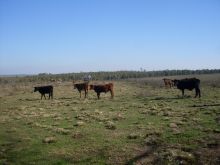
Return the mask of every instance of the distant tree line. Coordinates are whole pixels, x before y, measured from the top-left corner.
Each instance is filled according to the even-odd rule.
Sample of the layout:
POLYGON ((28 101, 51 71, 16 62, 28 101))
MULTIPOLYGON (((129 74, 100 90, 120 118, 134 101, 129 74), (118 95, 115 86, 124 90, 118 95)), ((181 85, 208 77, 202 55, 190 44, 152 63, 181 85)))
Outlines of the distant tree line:
POLYGON ((52 79, 65 81, 68 80, 80 80, 86 75, 91 75, 93 81, 94 80, 121 80, 131 78, 135 78, 154 77, 165 76, 184 75, 203 74, 207 74, 220 73, 220 69, 214 69, 210 70, 208 69, 204 69, 202 70, 172 70, 152 71, 123 71, 107 72, 101 71, 103 72, 84 72, 76 73, 56 74, 50 74, 42 73, 36 76, 32 76, 34 77, 32 78, 45 80, 48 79, 52 79))
POLYGON ((143 70, 139 71, 124 71, 106 72, 102 71, 98 72, 87 72, 73 73, 55 74, 41 73, 37 75, 27 76, 22 77, 0 78, 0 83, 7 83, 8 81, 25 82, 42 82, 55 81, 53 82, 61 81, 65 81, 82 80, 82 78, 86 75, 91 75, 93 81, 94 80, 122 80, 132 78, 156 77, 164 76, 187 75, 209 74, 220 73, 220 69, 203 69, 201 70, 171 70, 151 71, 147 71, 143 70))

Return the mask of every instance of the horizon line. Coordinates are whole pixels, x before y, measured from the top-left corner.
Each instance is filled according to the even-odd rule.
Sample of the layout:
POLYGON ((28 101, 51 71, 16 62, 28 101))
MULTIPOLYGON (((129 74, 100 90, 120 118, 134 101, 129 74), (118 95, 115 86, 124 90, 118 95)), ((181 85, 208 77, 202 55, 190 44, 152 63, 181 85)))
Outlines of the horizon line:
POLYGON ((17 76, 21 77, 26 76, 36 76, 41 74, 50 75, 69 74, 73 74, 86 73, 90 73, 107 72, 151 72, 168 71, 181 71, 185 70, 190 71, 195 71, 210 70, 208 71, 215 70, 220 70, 220 69, 215 68, 211 69, 206 69, 208 68, 204 69, 171 69, 155 70, 148 70, 141 68, 143 69, 137 70, 124 70, 108 71, 87 71, 71 72, 55 73, 46 72, 32 73, 21 73, 15 74, 17 73, 13 74, 0 74, 0 77, 12 77, 17 76))

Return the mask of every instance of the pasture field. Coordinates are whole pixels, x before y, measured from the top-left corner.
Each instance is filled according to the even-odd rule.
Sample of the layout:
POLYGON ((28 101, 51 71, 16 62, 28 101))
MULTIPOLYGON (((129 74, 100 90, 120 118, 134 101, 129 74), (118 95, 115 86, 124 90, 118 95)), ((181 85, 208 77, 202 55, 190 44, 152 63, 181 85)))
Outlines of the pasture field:
POLYGON ((98 101, 94 91, 89 91, 88 99, 80 98, 78 91, 74 90, 71 82, 54 83, 47 83, 54 85, 54 100, 40 100, 40 93, 33 93, 33 87, 40 84, 21 83, 13 84, 1 84, 0 97, 0 164, 14 164, 18 165, 31 164, 114 164, 220 164, 220 74, 213 74, 211 75, 204 75, 192 76, 201 79, 201 98, 193 98, 196 92, 188 91, 185 92, 186 96, 182 99, 181 91, 173 88, 169 89, 165 88, 162 81, 162 77, 138 79, 131 79, 124 81, 118 81, 114 82, 115 92, 115 98, 110 100, 110 93, 101 94, 101 99, 98 101))

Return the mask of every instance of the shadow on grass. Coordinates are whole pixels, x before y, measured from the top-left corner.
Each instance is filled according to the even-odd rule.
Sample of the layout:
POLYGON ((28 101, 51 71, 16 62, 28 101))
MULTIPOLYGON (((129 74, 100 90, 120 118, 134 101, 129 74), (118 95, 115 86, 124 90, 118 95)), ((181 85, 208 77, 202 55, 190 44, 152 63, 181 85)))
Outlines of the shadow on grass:
POLYGON ((154 147, 149 147, 146 151, 136 156, 135 157, 130 159, 129 161, 124 164, 126 165, 131 165, 136 164, 134 163, 143 159, 145 159, 151 155, 158 147, 156 146, 152 146, 154 147))
POLYGON ((183 96, 185 97, 180 96, 182 97, 178 96, 176 97, 158 97, 150 99, 151 100, 155 100, 153 101, 157 100, 159 101, 162 100, 175 100, 184 99, 193 98, 190 96, 183 96))
POLYGON ((218 104, 208 104, 196 105, 192 105, 188 107, 200 107, 213 106, 220 106, 219 102, 218 104))
POLYGON ((19 99, 17 100, 24 101, 37 101, 42 99, 38 98, 27 98, 25 99, 19 99))
POLYGON ((72 100, 74 98, 70 97, 61 97, 56 99, 60 100, 72 100))

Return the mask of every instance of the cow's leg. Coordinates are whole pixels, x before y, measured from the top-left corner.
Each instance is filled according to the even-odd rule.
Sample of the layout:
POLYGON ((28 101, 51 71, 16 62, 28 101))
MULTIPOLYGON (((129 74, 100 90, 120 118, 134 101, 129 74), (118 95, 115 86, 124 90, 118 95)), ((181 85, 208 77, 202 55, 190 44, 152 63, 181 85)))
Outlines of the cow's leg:
POLYGON ((79 91, 80 95, 80 99, 81 97, 81 91, 79 91))
POLYGON ((41 99, 42 101, 43 94, 41 94, 41 99))
POLYGON ((184 97, 184 89, 182 89, 182 97, 184 97))
POLYGON ((114 94, 114 93, 111 89, 110 93, 111 91, 111 97, 113 100, 114 94))
POLYGON ((198 91, 196 87, 195 90, 195 97, 193 98, 196 98, 198 94, 198 91))
POLYGON ((87 92, 89 91, 85 90, 85 99, 87 95, 87 92))
POLYGON ((98 91, 97 96, 99 100, 100 98, 100 93, 98 91))
POLYGON ((195 98, 199 95, 199 99, 201 97, 200 93, 200 89, 198 88, 195 89, 196 93, 195 98))
POLYGON ((45 94, 43 94, 45 99, 46 101, 46 97, 45 94))
POLYGON ((167 88, 167 83, 165 83, 165 88, 167 88))

